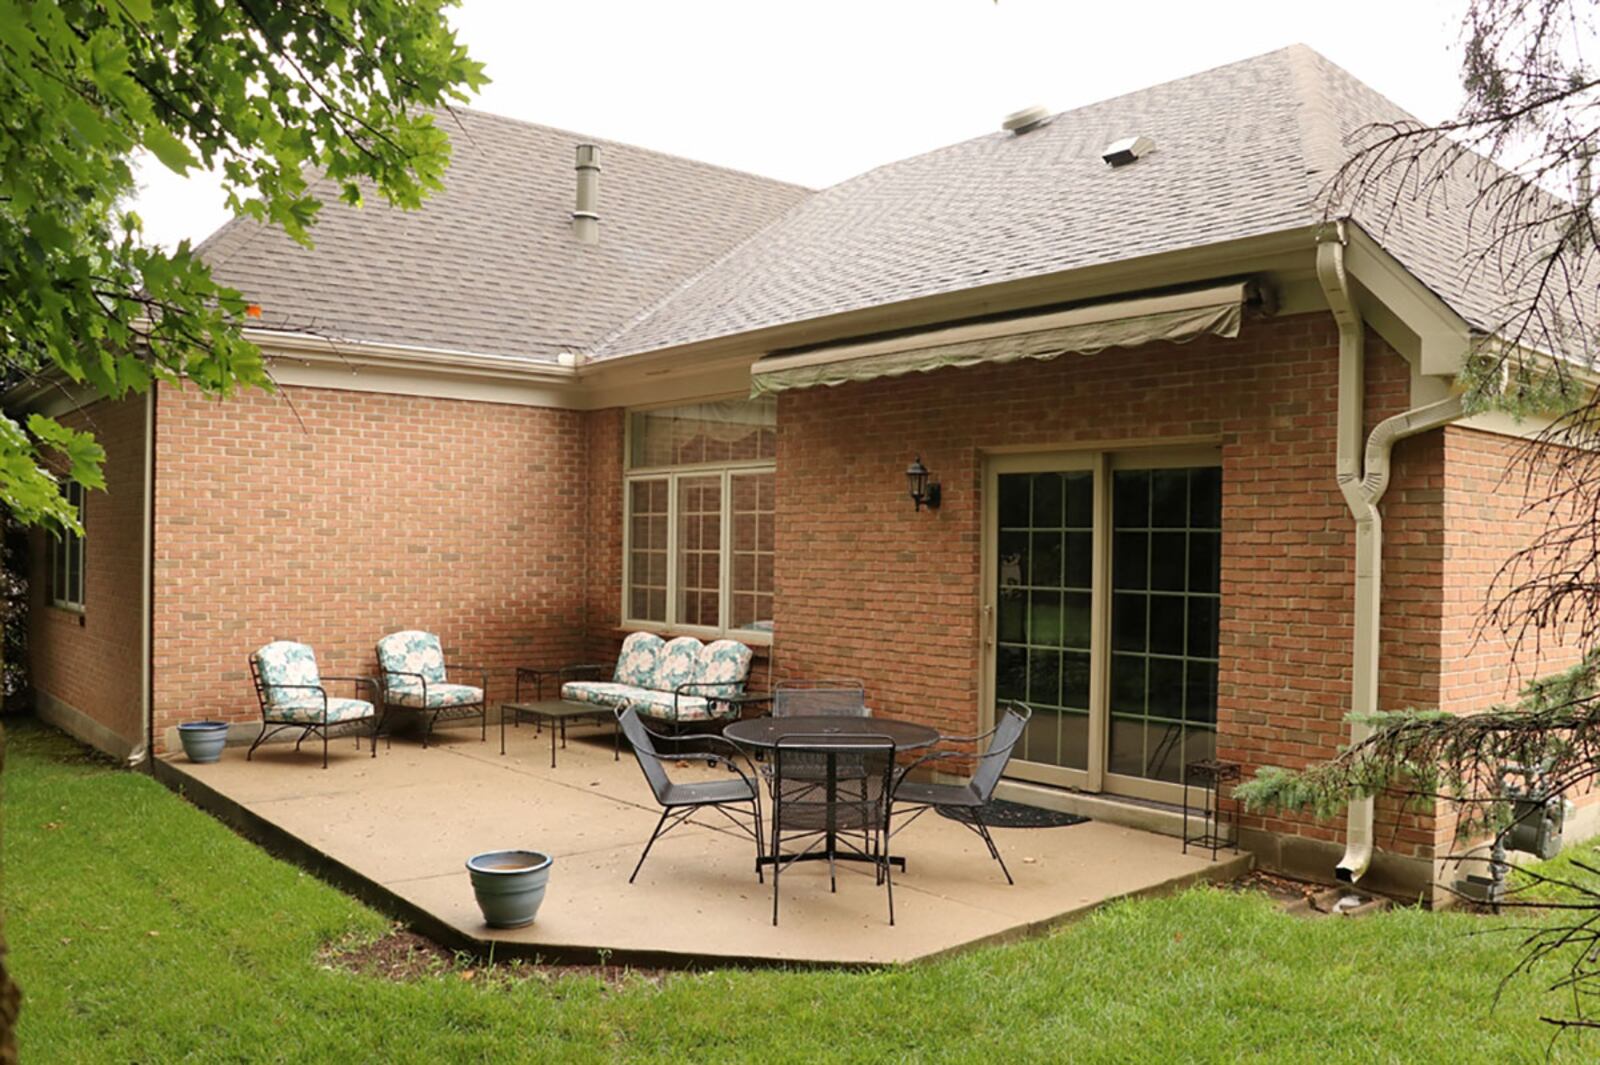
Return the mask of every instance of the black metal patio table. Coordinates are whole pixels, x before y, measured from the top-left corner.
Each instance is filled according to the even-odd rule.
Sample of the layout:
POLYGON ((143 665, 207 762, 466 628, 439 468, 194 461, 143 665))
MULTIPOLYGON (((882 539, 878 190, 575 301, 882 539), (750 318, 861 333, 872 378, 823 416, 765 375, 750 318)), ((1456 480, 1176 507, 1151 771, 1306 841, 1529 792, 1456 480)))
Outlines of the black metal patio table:
MULTIPOLYGON (((837 737, 842 750, 849 751, 854 742, 864 737, 890 738, 897 753, 928 748, 940 739, 939 733, 931 727, 910 722, 870 717, 820 716, 754 717, 730 723, 723 730, 724 736, 742 747, 764 753, 773 751, 784 737, 806 737, 810 747, 825 748, 828 738, 837 737)), ((836 829, 830 820, 823 849, 792 856, 796 861, 875 861, 873 856, 838 850, 836 829)), ((830 806, 837 800, 838 771, 835 756, 829 755, 826 775, 827 799, 830 806)), ((904 871, 906 862, 903 856, 890 856, 887 860, 904 871)), ((766 853, 760 858, 761 865, 771 865, 776 859, 766 853)))

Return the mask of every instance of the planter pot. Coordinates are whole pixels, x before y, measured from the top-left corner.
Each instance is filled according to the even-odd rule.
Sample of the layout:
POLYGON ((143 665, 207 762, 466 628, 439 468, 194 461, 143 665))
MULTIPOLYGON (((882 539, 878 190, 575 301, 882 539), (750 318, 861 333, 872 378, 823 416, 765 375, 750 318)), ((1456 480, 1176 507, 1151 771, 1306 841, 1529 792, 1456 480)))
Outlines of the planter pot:
POLYGON ((178 727, 180 739, 186 755, 192 763, 214 763, 218 761, 225 745, 229 727, 226 722, 212 721, 182 723, 178 727))
POLYGON ((532 923, 543 900, 553 861, 548 854, 525 850, 506 850, 477 855, 466 862, 476 898, 487 925, 498 928, 520 927, 532 923))

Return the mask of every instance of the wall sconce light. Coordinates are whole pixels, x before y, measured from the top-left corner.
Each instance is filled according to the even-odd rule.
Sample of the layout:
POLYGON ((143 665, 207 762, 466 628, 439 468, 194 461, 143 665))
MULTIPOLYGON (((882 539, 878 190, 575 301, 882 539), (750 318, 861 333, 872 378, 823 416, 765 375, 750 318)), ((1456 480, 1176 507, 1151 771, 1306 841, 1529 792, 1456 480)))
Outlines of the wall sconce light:
POLYGON ((940 483, 930 480, 930 473, 922 463, 919 453, 906 471, 910 496, 916 509, 920 511, 925 505, 931 510, 937 509, 940 505, 941 496, 940 483))

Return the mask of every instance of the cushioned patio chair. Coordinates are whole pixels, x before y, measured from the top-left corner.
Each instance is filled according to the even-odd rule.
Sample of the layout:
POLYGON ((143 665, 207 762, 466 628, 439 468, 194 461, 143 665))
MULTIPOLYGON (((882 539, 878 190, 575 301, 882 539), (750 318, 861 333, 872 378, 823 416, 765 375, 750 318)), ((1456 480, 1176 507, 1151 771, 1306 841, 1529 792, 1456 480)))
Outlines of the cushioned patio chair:
POLYGON ((687 635, 668 641, 648 632, 634 632, 625 639, 609 681, 601 680, 607 665, 569 666, 562 672, 571 678, 587 671, 591 679, 573 679, 561 684, 561 698, 606 707, 620 713, 623 709, 635 708, 642 717, 677 731, 686 726, 722 723, 739 717, 739 704, 719 701, 718 697, 742 695, 754 655, 750 647, 735 640, 717 640, 707 644, 687 635))
MULTIPOLYGON (((323 769, 328 767, 328 739, 334 729, 359 729, 361 722, 371 722, 372 756, 376 756, 377 718, 375 707, 377 684, 371 677, 320 675, 313 650, 308 645, 290 641, 273 641, 249 655, 249 665, 262 717, 262 729, 247 752, 247 761, 251 760, 255 749, 272 736, 286 729, 302 729, 295 750, 312 734, 320 734, 323 742, 323 769), (352 683, 357 691, 368 688, 373 701, 330 696, 325 685, 334 681, 352 683)), ((359 750, 359 731, 355 739, 359 750)))
POLYGON ((675 739, 647 729, 635 708, 627 707, 617 715, 622 732, 628 740, 662 813, 628 881, 633 883, 655 841, 703 810, 715 810, 755 842, 758 881, 765 882, 761 869, 763 830, 759 791, 753 777, 740 768, 737 759, 745 759, 742 751, 729 740, 714 734, 697 735, 684 743, 726 746, 727 754, 714 751, 677 751, 665 757, 657 751, 654 739, 675 739), (700 762, 712 767, 724 765, 738 774, 739 780, 728 779, 680 784, 671 780, 663 767, 666 760, 677 762, 700 762), (748 813, 741 808, 748 804, 748 813))
POLYGON ((435 724, 441 719, 480 718, 480 739, 487 741, 487 669, 479 666, 446 662, 439 637, 431 633, 407 630, 385 636, 377 642, 377 655, 382 675, 382 693, 386 718, 393 709, 414 710, 427 715, 423 735, 423 747, 427 745, 435 724), (447 670, 476 672, 480 682, 477 686, 448 682, 447 670))
POLYGON ((969 737, 955 736, 941 737, 940 742, 974 746, 987 738, 989 746, 976 759, 976 767, 970 779, 964 784, 925 783, 907 779, 909 774, 921 767, 949 760, 973 760, 971 753, 935 750, 913 761, 898 773, 893 799, 896 812, 903 806, 913 812, 889 834, 899 832, 929 809, 943 808, 962 811, 965 816, 956 819, 981 837, 992 857, 998 862, 1009 884, 1015 884, 993 840, 983 816, 984 809, 991 802, 995 789, 1032 714, 1032 707, 1014 701, 1001 720, 990 731, 969 737))

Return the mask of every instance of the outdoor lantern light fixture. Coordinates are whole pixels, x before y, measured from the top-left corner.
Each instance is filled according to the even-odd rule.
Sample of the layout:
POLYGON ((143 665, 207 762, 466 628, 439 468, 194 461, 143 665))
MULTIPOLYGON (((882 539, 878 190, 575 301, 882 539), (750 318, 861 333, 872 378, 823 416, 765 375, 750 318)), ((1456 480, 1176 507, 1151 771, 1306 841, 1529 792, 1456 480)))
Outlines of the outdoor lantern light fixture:
POLYGON ((940 483, 931 480, 929 472, 922 462, 919 454, 914 459, 906 471, 910 496, 917 510, 921 510, 925 504, 930 510, 939 508, 940 502, 940 483))

